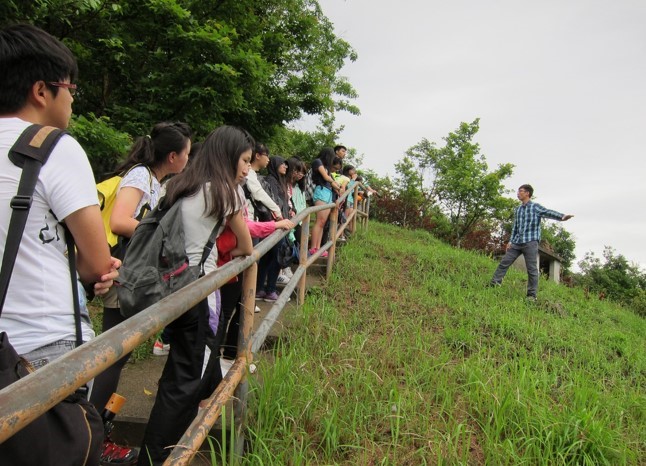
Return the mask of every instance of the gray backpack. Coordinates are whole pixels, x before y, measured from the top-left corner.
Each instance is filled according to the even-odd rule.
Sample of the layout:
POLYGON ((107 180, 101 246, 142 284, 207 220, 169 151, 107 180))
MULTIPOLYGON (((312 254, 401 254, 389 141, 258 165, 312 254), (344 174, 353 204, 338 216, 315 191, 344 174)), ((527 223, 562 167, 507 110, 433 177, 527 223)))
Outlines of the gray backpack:
POLYGON ((157 207, 141 220, 129 242, 117 282, 117 292, 120 304, 121 314, 125 317, 130 317, 191 283, 204 274, 204 264, 212 250, 223 219, 218 221, 211 233, 205 247, 199 264, 190 266, 185 247, 185 239, 181 211, 181 202, 176 202, 170 207, 166 205, 165 199, 161 199, 157 207))

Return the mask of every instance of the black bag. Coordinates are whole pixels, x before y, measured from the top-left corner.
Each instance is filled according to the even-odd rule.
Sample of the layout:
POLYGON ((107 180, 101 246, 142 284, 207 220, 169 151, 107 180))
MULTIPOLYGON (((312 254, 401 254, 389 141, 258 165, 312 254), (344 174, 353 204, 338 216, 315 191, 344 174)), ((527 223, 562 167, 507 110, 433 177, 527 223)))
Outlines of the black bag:
MULTIPOLYGON (((25 466, 40 465, 84 465, 93 466, 99 464, 104 430, 101 417, 92 404, 87 401, 85 386, 62 401, 18 432, 0 444, 0 456, 3 465, 25 466)), ((9 152, 9 158, 15 164, 23 168, 17 194, 11 201, 12 212, 0 274, 0 315, 5 300, 13 268, 27 219, 40 169, 47 160, 56 143, 65 132, 56 128, 32 125, 23 132, 9 152)), ((20 357, 10 343, 6 332, 0 332, 0 389, 8 386, 33 370, 27 361, 20 357)), ((73 237, 67 230, 66 234, 72 291, 73 289, 77 347, 82 341, 78 288, 76 278, 75 253, 73 237)))
POLYGON ((254 220, 261 222, 265 222, 274 220, 273 213, 267 206, 261 202, 255 200, 252 196, 248 187, 244 183, 243 189, 245 196, 250 202, 254 209, 254 220))
POLYGON ((288 267, 292 264, 299 263, 299 249, 297 243, 292 241, 286 235, 278 245, 277 260, 279 265, 281 269, 288 267))

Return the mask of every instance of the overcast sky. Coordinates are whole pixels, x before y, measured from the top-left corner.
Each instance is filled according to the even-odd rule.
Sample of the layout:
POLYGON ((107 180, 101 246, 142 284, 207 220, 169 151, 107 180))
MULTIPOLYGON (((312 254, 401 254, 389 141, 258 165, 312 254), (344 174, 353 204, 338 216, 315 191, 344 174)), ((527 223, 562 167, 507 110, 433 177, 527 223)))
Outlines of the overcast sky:
MULTIPOLYGON (((336 122, 346 125, 341 142, 364 155, 364 168, 371 168, 381 175, 395 175, 394 164, 403 157, 405 150, 425 138, 444 146, 443 137, 465 122, 480 118, 480 130, 475 138, 491 169, 504 162, 516 165, 505 186, 514 189, 525 182, 534 185, 536 201, 549 208, 576 216, 562 225, 575 236, 577 261, 589 250, 600 257, 605 244, 646 269, 646 47, 646 0, 546 0, 536 1, 514 0, 403 0, 396 2, 381 0, 319 0, 325 14, 334 23, 336 35, 351 43, 360 58, 341 69, 360 95, 356 102, 362 115, 339 114, 336 122)), ((302 129, 312 123, 300 123, 302 129)))

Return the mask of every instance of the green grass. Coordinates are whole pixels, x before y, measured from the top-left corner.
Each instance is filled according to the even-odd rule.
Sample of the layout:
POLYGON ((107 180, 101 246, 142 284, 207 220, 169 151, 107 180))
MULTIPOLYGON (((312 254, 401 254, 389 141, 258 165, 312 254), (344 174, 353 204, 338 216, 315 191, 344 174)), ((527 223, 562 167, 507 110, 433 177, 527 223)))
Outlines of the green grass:
POLYGON ((372 222, 368 233, 358 233, 340 252, 332 279, 323 287, 310 290, 305 306, 288 314, 290 322, 273 353, 258 361, 260 377, 252 377, 248 426, 250 450, 243 462, 255 465, 365 464, 384 465, 451 465, 455 464, 530 465, 575 464, 601 465, 646 464, 646 322, 631 311, 587 297, 580 291, 541 280, 538 303, 525 303, 526 275, 511 269, 501 288, 484 288, 497 264, 492 259, 446 246, 427 233, 406 231, 372 222))
MULTIPOLYGON (((101 298, 96 298, 88 304, 88 308, 93 327, 94 330, 97 336, 102 333, 102 320, 103 310, 101 298)), ((151 338, 134 349, 130 356, 128 363, 134 363, 147 359, 152 356, 152 349, 156 338, 151 338)), ((157 335, 158 338, 161 333, 161 331, 157 335)))

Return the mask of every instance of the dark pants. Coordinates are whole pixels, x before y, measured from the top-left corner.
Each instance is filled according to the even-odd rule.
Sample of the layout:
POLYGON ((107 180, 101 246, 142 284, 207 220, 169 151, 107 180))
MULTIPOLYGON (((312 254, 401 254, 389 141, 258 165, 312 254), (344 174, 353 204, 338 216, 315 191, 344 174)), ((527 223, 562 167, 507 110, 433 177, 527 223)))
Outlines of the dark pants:
POLYGON ((228 283, 220 288, 221 298, 221 311, 217 339, 220 343, 220 349, 222 352, 222 357, 228 359, 235 359, 237 352, 237 347, 239 331, 240 313, 240 301, 242 297, 242 275, 238 275, 238 282, 232 283, 228 283))
POLYGON ((260 259, 258 267, 257 283, 256 287, 257 291, 263 290, 267 293, 276 292, 276 287, 277 279, 280 271, 280 267, 278 263, 278 244, 273 247, 260 259))
MULTIPOLYGON (((208 323, 208 302, 204 300, 169 325, 171 332, 171 349, 158 385, 157 395, 149 419, 139 457, 139 466, 161 465, 170 453, 197 414, 199 402, 209 396, 222 379, 219 365, 210 360, 204 377, 201 378, 207 336, 213 336, 208 323)), ((213 352, 212 359, 218 357, 213 352)))
MULTIPOLYGON (((129 359, 130 353, 128 353, 95 378, 90 398, 90 400, 99 412, 101 413, 112 394, 117 391, 121 372, 123 368, 129 359)), ((104 332, 123 322, 126 318, 121 315, 119 308, 112 308, 106 307, 103 311, 103 326, 102 328, 104 332)))
POLYGON ((531 242, 519 244, 512 244, 500 262, 491 280, 491 284, 500 284, 505 276, 508 269, 522 253, 525 260, 528 276, 527 297, 536 297, 538 289, 539 276, 538 267, 538 241, 531 241, 531 242))

